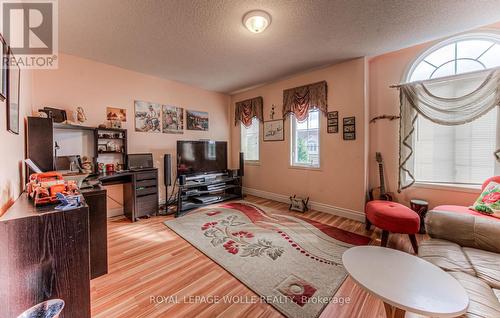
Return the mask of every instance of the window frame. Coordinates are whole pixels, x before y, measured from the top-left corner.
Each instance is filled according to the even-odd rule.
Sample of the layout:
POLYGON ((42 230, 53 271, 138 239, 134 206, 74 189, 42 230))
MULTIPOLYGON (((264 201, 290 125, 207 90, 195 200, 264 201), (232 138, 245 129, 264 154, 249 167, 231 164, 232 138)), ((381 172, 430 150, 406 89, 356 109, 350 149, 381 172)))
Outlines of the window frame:
MULTIPOLYGON (((492 38, 496 38, 496 40, 500 42, 500 30, 485 30, 481 32, 469 32, 465 33, 455 36, 450 37, 444 40, 421 51, 413 61, 411 61, 403 74, 402 83, 410 83, 412 74, 421 62, 422 62, 432 53, 450 44, 461 41, 468 40, 487 40, 492 41, 492 38)), ((465 72, 460 74, 466 74, 465 72)), ((435 78, 437 79, 441 77, 435 78)))
MULTIPOLYGON (((414 60, 410 63, 408 65, 403 75, 401 82, 406 83, 411 83, 411 78, 416 68, 432 53, 450 44, 462 41, 473 40, 478 40, 497 41, 500 45, 500 31, 495 29, 487 29, 477 32, 469 32, 454 36, 452 36, 429 47, 420 52, 414 60)), ((477 191, 477 188, 482 184, 472 183, 435 182, 423 181, 419 181, 415 173, 415 155, 411 163, 412 170, 415 180, 415 185, 419 187, 432 189, 441 188, 457 190, 469 189, 473 191, 477 191)), ((497 131, 496 148, 500 149, 500 109, 497 113, 497 131)), ((500 175, 500 162, 495 159, 494 175, 500 175)), ((412 137, 414 138, 414 143, 416 142, 417 134, 416 130, 412 137)), ((438 77, 432 79, 447 78, 446 77, 438 77)), ((425 80, 417 80, 416 82, 420 82, 425 80)), ((459 73, 462 74, 466 74, 469 72, 459 73)))
MULTIPOLYGON (((317 109, 313 109, 308 112, 314 111, 318 111, 318 139, 317 148, 318 164, 316 165, 298 163, 294 161, 295 153, 295 142, 296 144, 295 136, 295 132, 297 120, 295 116, 292 113, 289 117, 290 121, 290 146, 289 167, 295 169, 317 170, 321 170, 321 137, 321 112, 317 109)), ((306 147, 308 146, 306 143, 306 147)), ((308 118, 309 120, 309 113, 308 118)))
MULTIPOLYGON (((255 117, 253 117, 252 120, 252 125, 257 122, 258 126, 257 131, 258 131, 257 142, 257 147, 258 153, 257 155, 258 159, 256 160, 250 160, 244 159, 244 163, 247 164, 256 165, 260 164, 261 154, 261 148, 260 150, 261 144, 261 121, 255 117)), ((240 152, 243 152, 242 146, 243 146, 242 140, 243 136, 243 133, 244 129, 248 129, 240 122, 240 152)))

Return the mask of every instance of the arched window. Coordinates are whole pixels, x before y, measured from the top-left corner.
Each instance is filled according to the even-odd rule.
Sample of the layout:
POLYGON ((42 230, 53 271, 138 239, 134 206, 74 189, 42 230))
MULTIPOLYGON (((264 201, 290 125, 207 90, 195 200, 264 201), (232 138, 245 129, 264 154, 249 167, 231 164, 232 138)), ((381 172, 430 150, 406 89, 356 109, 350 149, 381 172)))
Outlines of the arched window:
MULTIPOLYGON (((485 115, 470 123, 457 126, 445 126, 434 123, 426 119, 422 116, 418 116, 415 136, 415 156, 413 164, 413 174, 417 182, 426 183, 480 184, 489 177, 500 172, 499 165, 492 154, 499 147, 498 106, 485 115)), ((453 75, 500 67, 500 34, 494 33, 470 33, 446 40, 433 46, 421 54, 410 66, 404 80, 406 82, 422 81, 451 76, 450 80, 439 87, 439 91, 431 91, 435 96, 450 97, 458 92, 463 95, 477 87, 482 80, 472 83, 470 87, 459 86, 453 80, 453 75)))
POLYGON ((494 34, 472 33, 447 40, 432 47, 421 55, 412 66, 407 76, 406 80, 410 82, 430 79, 453 75, 492 68, 500 66, 500 35, 494 34))

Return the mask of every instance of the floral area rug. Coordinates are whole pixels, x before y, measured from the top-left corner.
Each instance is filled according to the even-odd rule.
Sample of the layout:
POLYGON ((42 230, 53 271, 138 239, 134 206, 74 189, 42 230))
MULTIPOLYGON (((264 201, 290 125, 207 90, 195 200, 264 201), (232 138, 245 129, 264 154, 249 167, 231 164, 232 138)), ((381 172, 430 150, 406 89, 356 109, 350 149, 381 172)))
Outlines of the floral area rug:
POLYGON ((343 252, 354 245, 365 245, 369 243, 370 238, 302 218, 285 215, 267 213, 264 209, 244 201, 227 203, 205 209, 198 210, 184 216, 164 222, 167 226, 217 263, 260 296, 256 301, 266 301, 288 317, 317 317, 333 297, 347 275, 341 261, 343 252))

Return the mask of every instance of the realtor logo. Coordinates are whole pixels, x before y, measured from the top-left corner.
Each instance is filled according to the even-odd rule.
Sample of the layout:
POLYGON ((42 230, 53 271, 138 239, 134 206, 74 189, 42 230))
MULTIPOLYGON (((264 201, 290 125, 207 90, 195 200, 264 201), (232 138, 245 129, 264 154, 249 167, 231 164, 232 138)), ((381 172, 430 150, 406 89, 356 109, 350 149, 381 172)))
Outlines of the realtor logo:
POLYGON ((7 43, 12 50, 15 59, 18 65, 22 68, 40 69, 53 68, 57 68, 58 39, 57 0, 1 0, 2 33, 7 43))

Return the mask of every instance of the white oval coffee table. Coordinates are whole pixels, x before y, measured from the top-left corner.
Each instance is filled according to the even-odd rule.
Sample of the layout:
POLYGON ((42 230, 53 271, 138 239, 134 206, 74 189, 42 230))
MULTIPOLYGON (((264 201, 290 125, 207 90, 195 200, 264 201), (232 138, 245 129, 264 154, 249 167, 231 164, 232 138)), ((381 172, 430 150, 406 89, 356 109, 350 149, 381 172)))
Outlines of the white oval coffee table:
POLYGON ((466 312, 469 302, 469 298, 464 289, 453 277, 438 267, 418 257, 396 250, 382 247, 370 246, 361 246, 352 248, 344 252, 342 259, 344 266, 352 279, 364 289, 382 299, 388 317, 404 317, 406 311, 432 317, 456 317, 466 312))

